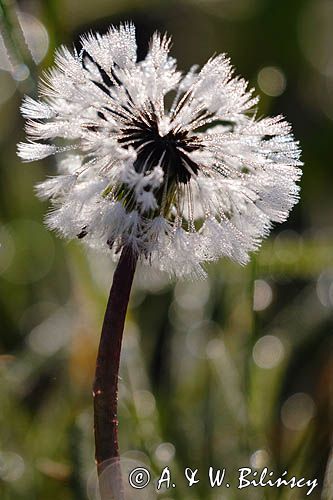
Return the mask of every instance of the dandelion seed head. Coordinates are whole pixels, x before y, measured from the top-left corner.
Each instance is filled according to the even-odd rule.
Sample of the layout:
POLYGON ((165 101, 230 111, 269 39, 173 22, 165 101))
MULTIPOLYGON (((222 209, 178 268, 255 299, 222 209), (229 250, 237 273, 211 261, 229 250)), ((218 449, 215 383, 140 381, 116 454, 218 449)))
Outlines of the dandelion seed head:
POLYGON ((40 87, 40 100, 25 97, 22 107, 29 142, 18 146, 18 153, 24 161, 32 161, 52 155, 59 157, 59 174, 37 185, 38 196, 51 199, 52 209, 47 217, 47 225, 66 238, 78 238, 94 248, 103 249, 116 257, 124 246, 129 246, 139 255, 141 261, 177 277, 189 276, 201 278, 205 275, 204 264, 224 256, 243 264, 249 260, 249 253, 258 248, 262 239, 267 236, 274 222, 283 222, 298 199, 299 188, 297 183, 301 174, 300 149, 292 134, 290 125, 281 116, 257 119, 255 113, 257 101, 245 80, 235 76, 229 58, 224 54, 213 57, 200 69, 194 65, 186 75, 177 70, 176 60, 170 56, 170 39, 157 33, 153 35, 145 59, 137 62, 134 24, 126 23, 112 28, 104 35, 91 33, 82 37, 80 51, 71 52, 63 46, 57 53, 54 67, 45 74, 40 87), (173 101, 169 109, 165 104, 165 95, 173 93, 173 101))

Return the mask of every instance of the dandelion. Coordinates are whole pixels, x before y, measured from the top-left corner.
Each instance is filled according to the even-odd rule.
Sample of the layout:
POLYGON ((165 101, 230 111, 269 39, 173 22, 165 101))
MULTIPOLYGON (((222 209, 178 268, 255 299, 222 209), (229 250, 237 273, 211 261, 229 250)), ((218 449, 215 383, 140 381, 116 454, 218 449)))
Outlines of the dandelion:
POLYGON ((145 60, 137 61, 135 31, 133 24, 122 24, 119 28, 111 27, 106 35, 90 34, 82 37, 80 50, 73 53, 62 47, 57 53, 54 68, 45 75, 40 87, 40 102, 27 97, 22 106, 29 142, 18 146, 19 156, 26 162, 59 154, 59 174, 36 186, 38 195, 51 200, 52 208, 47 217, 47 225, 66 238, 78 238, 90 246, 110 252, 115 258, 121 254, 116 272, 104 322, 95 383, 95 434, 103 433, 107 423, 112 430, 104 436, 108 444, 97 452, 98 463, 118 454, 118 446, 115 427, 117 380, 121 338, 128 299, 137 260, 178 277, 204 277, 204 263, 227 257, 244 265, 249 259, 249 253, 256 250, 275 222, 283 222, 298 199, 300 171, 300 149, 292 134, 290 125, 280 116, 272 118, 257 118, 256 110, 257 99, 245 80, 236 76, 227 55, 214 56, 200 69, 194 65, 186 75, 177 70, 176 60, 169 55, 170 38, 154 33, 145 60), (109 383, 112 387, 112 413, 105 395, 109 392, 109 383), (107 364, 112 358, 112 370, 107 364))
POLYGON ((255 105, 257 101, 245 80, 234 76, 229 59, 224 54, 211 58, 201 70, 194 66, 185 76, 177 71, 175 59, 169 56, 170 40, 157 34, 152 38, 146 58, 138 62, 136 58, 135 28, 131 23, 116 28, 112 27, 106 35, 92 34, 82 37, 82 50, 73 54, 61 47, 56 56, 56 66, 45 76, 41 86, 41 102, 26 97, 21 113, 27 118, 26 130, 31 142, 19 145, 19 155, 27 162, 59 153, 62 157, 59 166, 59 175, 40 184, 37 188, 38 195, 52 200, 53 209, 47 217, 47 225, 65 237, 82 239, 89 245, 117 255, 123 247, 131 248, 140 260, 178 277, 189 275, 196 277, 204 275, 203 263, 226 256, 244 265, 275 222, 283 222, 298 199, 299 188, 296 183, 300 176, 300 150, 291 133, 290 125, 281 117, 256 119, 255 105), (172 103, 168 110, 166 105, 167 97, 172 103))

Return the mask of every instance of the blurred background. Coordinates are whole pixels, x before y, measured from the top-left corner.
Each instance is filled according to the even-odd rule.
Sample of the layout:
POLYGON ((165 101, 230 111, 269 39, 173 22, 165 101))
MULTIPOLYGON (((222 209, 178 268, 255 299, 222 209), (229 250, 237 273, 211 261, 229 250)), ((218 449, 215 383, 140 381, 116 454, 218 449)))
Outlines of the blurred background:
MULTIPOLYGON (((25 138, 19 108, 23 93, 35 95, 37 75, 52 63, 54 50, 61 42, 71 46, 89 29, 103 31, 112 23, 133 19, 138 29, 139 58, 144 56, 148 39, 156 29, 173 35, 173 55, 183 71, 195 63, 204 64, 213 53, 228 52, 239 74, 245 77, 261 96, 259 114, 284 114, 301 143, 305 163, 300 204, 295 208, 288 222, 276 228, 249 265, 244 268, 226 261, 209 267, 209 280, 195 283, 170 283, 162 277, 137 273, 124 339, 120 388, 120 443, 124 465, 147 464, 155 475, 168 464, 178 487, 158 496, 167 500, 226 499, 305 499, 306 490, 256 488, 239 491, 236 487, 212 490, 204 480, 189 490, 182 475, 186 465, 204 471, 210 466, 225 468, 236 478, 238 467, 269 468, 278 474, 288 469, 290 475, 320 480, 310 498, 333 499, 333 464, 329 463, 332 420, 333 239, 332 156, 333 109, 333 2, 329 0, 213 0, 0 0, 0 393, 0 497, 4 500, 97 500, 94 460, 91 386, 101 324, 113 270, 109 260, 86 252, 79 244, 60 241, 42 225, 48 207, 34 197, 34 184, 55 172, 54 159, 24 166, 16 156, 16 143, 25 138)), ((157 498, 153 489, 134 492, 133 498, 157 498)))

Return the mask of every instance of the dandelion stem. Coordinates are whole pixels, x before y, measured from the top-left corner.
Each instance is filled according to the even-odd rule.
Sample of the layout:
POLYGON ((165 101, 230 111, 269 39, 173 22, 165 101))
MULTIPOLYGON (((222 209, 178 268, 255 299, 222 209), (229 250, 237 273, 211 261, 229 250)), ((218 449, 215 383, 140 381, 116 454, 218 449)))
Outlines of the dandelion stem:
POLYGON ((124 495, 121 478, 119 454, 117 405, 118 397, 118 381, 121 347, 126 313, 137 261, 137 257, 129 248, 125 247, 122 252, 119 262, 115 271, 104 319, 99 347, 96 364, 95 380, 93 389, 94 403, 94 423, 96 456, 96 461, 99 478, 100 491, 102 500, 124 500, 124 495))

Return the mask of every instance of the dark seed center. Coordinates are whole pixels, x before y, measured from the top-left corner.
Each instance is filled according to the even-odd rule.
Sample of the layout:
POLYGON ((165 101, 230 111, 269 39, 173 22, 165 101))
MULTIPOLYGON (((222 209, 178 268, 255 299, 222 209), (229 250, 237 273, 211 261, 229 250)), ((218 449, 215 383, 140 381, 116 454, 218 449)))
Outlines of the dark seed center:
POLYGON ((169 183, 177 182, 187 184, 192 175, 196 175, 198 171, 198 165, 189 157, 188 153, 200 148, 197 146, 193 145, 194 139, 189 140, 186 132, 180 131, 176 132, 171 130, 167 135, 161 136, 158 129, 157 121, 150 120, 149 125, 145 123, 135 123, 135 128, 126 130, 126 138, 119 140, 125 143, 130 142, 137 152, 137 158, 134 164, 135 169, 139 172, 143 171, 148 172, 158 165, 163 169, 165 176, 169 183))
MULTIPOLYGON (((195 138, 193 137, 189 138, 186 132, 182 131, 175 132, 171 130, 167 135, 161 136, 158 129, 158 124, 157 117, 153 115, 145 115, 142 120, 134 117, 132 123, 128 123, 124 131, 124 138, 118 141, 125 146, 131 144, 137 151, 137 158, 134 165, 137 172, 149 172, 159 164, 162 168, 165 175, 165 179, 170 186, 173 182, 187 184, 190 180, 192 175, 196 175, 198 171, 198 166, 187 154, 201 148, 194 144, 195 138)), ((94 64, 98 70, 102 81, 91 80, 97 86, 113 100, 110 90, 114 85, 114 81, 117 85, 122 85, 113 68, 110 69, 113 81, 108 75, 89 53, 83 50, 81 54, 82 64, 83 68, 87 69, 87 62, 89 61, 94 64)), ((107 110, 116 116, 118 115, 124 117, 119 111, 114 111, 112 107, 107 110)), ((98 115, 101 119, 106 119, 103 112, 99 110, 98 115)), ((131 102, 131 98, 127 91, 127 96, 131 102)))

